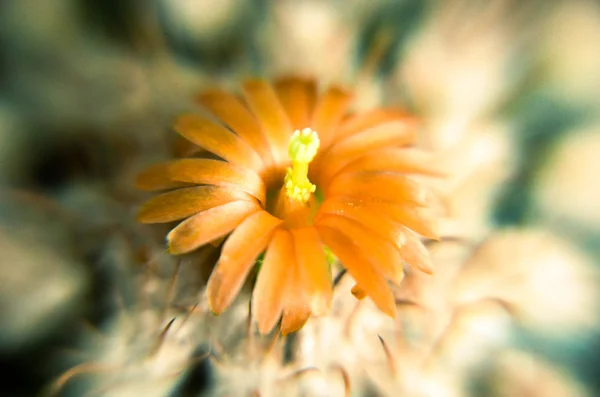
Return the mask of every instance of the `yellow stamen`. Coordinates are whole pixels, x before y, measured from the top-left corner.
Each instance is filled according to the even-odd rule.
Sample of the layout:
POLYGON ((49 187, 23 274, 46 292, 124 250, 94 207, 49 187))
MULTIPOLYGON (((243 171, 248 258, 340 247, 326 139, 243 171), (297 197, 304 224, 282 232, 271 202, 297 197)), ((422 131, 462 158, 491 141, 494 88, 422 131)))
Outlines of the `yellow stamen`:
POLYGON ((316 156, 320 143, 317 133, 308 128, 301 130, 296 130, 290 139, 289 146, 289 155, 292 161, 292 167, 288 167, 285 178, 284 183, 286 194, 290 199, 302 202, 307 202, 311 194, 315 192, 316 186, 311 183, 308 178, 308 167, 310 163, 316 156))

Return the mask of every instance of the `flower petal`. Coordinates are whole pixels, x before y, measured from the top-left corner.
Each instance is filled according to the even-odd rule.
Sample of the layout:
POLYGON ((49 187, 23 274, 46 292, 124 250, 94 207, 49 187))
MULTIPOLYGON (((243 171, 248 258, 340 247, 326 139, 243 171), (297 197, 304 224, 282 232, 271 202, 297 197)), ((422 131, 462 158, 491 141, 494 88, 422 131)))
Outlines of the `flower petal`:
POLYGON ((284 229, 277 229, 268 247, 254 288, 252 300, 252 312, 257 320, 260 334, 266 334, 270 332, 276 324, 281 314, 283 306, 283 299, 289 286, 290 266, 294 261, 294 251, 292 238, 290 232, 284 229))
POLYGON ((378 272, 360 250, 357 249, 352 242, 338 230, 322 226, 316 226, 323 241, 333 252, 359 285, 369 296, 380 310, 392 317, 395 317, 396 309, 394 297, 382 274, 378 272))
POLYGON ((342 168, 339 172, 377 171, 410 174, 420 174, 441 177, 447 175, 439 168, 431 164, 431 159, 422 152, 412 148, 387 148, 379 151, 374 151, 351 162, 342 168))
POLYGON ((169 168, 170 178, 176 181, 197 184, 202 184, 233 187, 244 191, 256 197, 260 202, 264 204, 266 199, 266 188, 261 178, 252 170, 219 160, 193 158, 177 160, 170 163, 169 168))
POLYGON ((335 132, 353 98, 352 93, 340 87, 333 86, 327 89, 318 100, 312 117, 311 128, 318 133, 321 141, 320 150, 325 150, 333 141, 335 137, 335 132))
POLYGON ((276 228, 280 226, 282 221, 263 210, 255 213, 246 218, 231 234, 223 245, 220 258, 213 271, 208 282, 207 291, 209 306, 213 313, 219 314, 227 309, 239 292, 250 270, 254 264, 257 256, 266 248, 276 228))
POLYGON ((251 214, 260 210, 258 203, 250 201, 235 201, 216 207, 207 210, 199 213, 182 222, 167 235, 168 249, 171 254, 184 254, 192 251, 199 247, 228 234, 240 224, 245 219, 251 214))
POLYGON ((410 144, 416 141, 417 135, 416 124, 408 119, 401 121, 395 121, 379 125, 363 131, 337 143, 327 152, 327 161, 323 163, 320 178, 321 183, 327 184, 336 173, 345 165, 371 151, 390 147, 410 144))
POLYGON ((135 184, 138 189, 145 191, 158 191, 189 186, 191 184, 173 180, 170 175, 169 168, 173 162, 163 162, 147 167, 137 176, 135 184))
POLYGON ((287 113, 293 130, 301 130, 309 126, 309 122, 316 100, 316 92, 317 88, 314 80, 303 79, 292 77, 279 80, 275 83, 275 87, 278 97, 287 113))
MULTIPOLYGON (((399 110, 385 109, 378 108, 365 112, 360 112, 354 115, 348 116, 342 121, 335 133, 335 142, 340 142, 351 136, 355 135, 363 131, 377 126, 387 122, 403 120, 407 117, 405 113, 399 110)), ((320 151, 312 168, 313 175, 321 172, 320 168, 325 161, 329 159, 329 152, 332 146, 330 145, 327 147, 321 145, 320 151)))
POLYGON ((263 166, 263 162, 255 151, 241 138, 226 128, 204 117, 193 114, 186 114, 177 119, 174 126, 175 131, 185 138, 202 148, 234 164, 250 168, 257 171, 261 170, 263 166))
POLYGON ((433 217, 427 216, 424 209, 410 203, 406 205, 389 205, 387 208, 393 219, 394 219, 401 223, 406 227, 410 229, 424 237, 438 241, 440 240, 439 236, 436 230, 437 226, 433 217))
POLYGON ((315 225, 319 225, 322 219, 328 215, 335 215, 356 221, 376 234, 387 240, 398 247, 403 243, 405 239, 404 235, 406 230, 402 224, 391 219, 386 212, 375 208, 358 208, 339 200, 328 199, 322 205, 314 221, 315 225))
POLYGON ((401 204, 375 199, 337 196, 328 199, 328 208, 338 207, 338 210, 345 210, 351 213, 359 211, 365 211, 382 216, 397 224, 408 228, 416 232, 425 237, 435 240, 439 240, 439 236, 435 230, 436 226, 433 218, 427 216, 424 209, 413 203, 407 202, 401 204))
POLYGON ((197 95, 196 101, 218 118, 251 146, 260 156, 265 164, 268 165, 272 163, 272 156, 268 139, 261 129, 256 119, 240 100, 233 95, 227 92, 219 90, 213 90, 197 95))
POLYGON ((335 177, 329 186, 325 189, 325 197, 345 196, 354 197, 361 199, 377 199, 399 204, 404 204, 410 202, 418 205, 427 206, 431 203, 430 193, 424 187, 405 176, 400 174, 380 172, 357 172, 355 173, 342 173, 335 177))
POLYGON ((407 231, 405 238, 404 244, 400 247, 401 255, 405 262, 409 265, 427 274, 433 274, 433 265, 428 251, 420 240, 407 231))
POLYGON ((180 189, 153 197, 142 206, 137 217, 138 221, 142 223, 164 223, 182 219, 217 206, 218 206, 234 201, 243 200, 252 201, 253 199, 250 195, 238 189, 226 187, 208 186, 193 187, 180 189))
POLYGON ((294 242, 297 262, 299 267, 303 270, 303 275, 308 293, 310 297, 310 306, 313 314, 318 316, 326 313, 330 310, 332 301, 332 276, 324 252, 324 248, 316 229, 313 227, 291 229, 294 242))
POLYGON ((307 282, 303 269, 299 264, 297 260, 297 256, 290 258, 294 261, 288 265, 290 274, 288 280, 289 284, 283 299, 283 313, 281 325, 281 331, 283 335, 296 331, 303 327, 310 316, 311 312, 310 303, 311 299, 310 295, 310 286, 307 282))
POLYGON ((259 122, 268 139, 275 162, 280 165, 288 163, 288 149, 289 139, 293 131, 288 117, 272 86, 265 81, 256 79, 247 81, 243 84, 244 96, 254 114, 255 114, 259 122))
MULTIPOLYGON (((406 263, 426 273, 432 273, 432 267, 428 252, 419 239, 400 222, 387 213, 384 208, 374 207, 362 207, 356 204, 351 201, 345 202, 347 198, 343 197, 338 197, 331 199, 327 199, 322 205, 314 221, 317 226, 321 225, 327 217, 334 215, 334 216, 346 218, 357 222, 396 247, 400 251, 400 256, 406 263)), ((346 229, 351 230, 345 225, 339 228, 345 233, 346 229)), ((354 241, 361 241, 361 239, 357 239, 354 241)))
POLYGON ((291 305, 283 308, 283 313, 281 327, 281 331, 284 336, 290 333, 295 332, 301 329, 306 323, 310 317, 311 312, 308 304, 302 303, 298 301, 291 304, 291 305))
POLYGON ((360 223, 351 219, 341 216, 329 215, 321 218, 318 222, 318 226, 326 226, 338 230, 347 237, 350 242, 368 258, 375 268, 379 271, 388 279, 399 286, 404 277, 402 256, 396 246, 386 239, 384 239, 377 235, 360 223))

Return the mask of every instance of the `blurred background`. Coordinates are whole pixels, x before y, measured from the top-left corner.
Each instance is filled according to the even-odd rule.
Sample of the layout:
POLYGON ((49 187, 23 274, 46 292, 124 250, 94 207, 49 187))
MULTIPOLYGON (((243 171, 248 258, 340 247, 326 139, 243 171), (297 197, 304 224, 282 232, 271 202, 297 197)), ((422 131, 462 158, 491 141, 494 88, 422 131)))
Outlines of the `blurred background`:
POLYGON ((453 0, 4 0, 0 2, 0 367, 2 396, 66 395, 71 396, 497 396, 600 396, 600 50, 600 5, 593 0, 453 0), (441 221, 444 240, 430 246, 436 270, 434 278, 408 274, 404 289, 398 292, 400 318, 391 326, 367 303, 357 307, 347 292, 353 283, 341 281, 331 317, 310 321, 304 330, 273 348, 245 330, 247 300, 216 320, 203 309, 202 287, 207 275, 195 265, 212 260, 204 251, 177 261, 164 253, 164 229, 137 226, 134 213, 145 196, 133 188, 133 178, 145 165, 171 157, 177 151, 169 124, 181 112, 194 109, 193 94, 215 84, 234 89, 242 79, 254 76, 272 78, 287 74, 314 76, 323 84, 337 83, 355 88, 357 110, 382 105, 407 107, 423 121, 422 147, 433 152, 449 176, 433 185, 447 197, 448 216, 441 221))

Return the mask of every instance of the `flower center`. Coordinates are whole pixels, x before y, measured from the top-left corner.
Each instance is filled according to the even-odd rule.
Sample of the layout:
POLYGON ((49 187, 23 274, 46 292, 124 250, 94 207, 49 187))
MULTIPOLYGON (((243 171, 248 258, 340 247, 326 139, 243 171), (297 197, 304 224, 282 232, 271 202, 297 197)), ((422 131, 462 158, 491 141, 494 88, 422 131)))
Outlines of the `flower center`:
POLYGON ((315 192, 316 186, 309 181, 308 176, 308 167, 310 163, 316 155, 319 148, 320 142, 317 133, 309 128, 301 130, 296 130, 290 139, 288 151, 290 158, 292 161, 292 166, 287 168, 284 182, 284 186, 287 197, 295 201, 306 203, 310 198, 311 194, 315 192))

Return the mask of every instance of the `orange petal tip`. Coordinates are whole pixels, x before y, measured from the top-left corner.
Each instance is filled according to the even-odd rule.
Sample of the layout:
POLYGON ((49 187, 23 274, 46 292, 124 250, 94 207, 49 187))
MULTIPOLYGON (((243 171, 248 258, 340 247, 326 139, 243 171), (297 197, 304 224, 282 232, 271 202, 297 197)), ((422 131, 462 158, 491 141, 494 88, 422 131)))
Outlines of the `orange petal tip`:
POLYGON ((281 332, 283 336, 286 336, 287 334, 295 332, 299 330, 305 325, 308 320, 310 316, 310 311, 306 308, 297 313, 289 314, 291 313, 284 313, 281 323, 281 332))
POLYGON ((177 246, 169 237, 169 235, 167 235, 166 243, 167 247, 167 252, 172 255, 182 255, 187 253, 190 252, 186 250, 182 250, 179 248, 177 246))
POLYGON ((176 255, 178 254, 177 250, 173 248, 173 247, 169 241, 167 241, 167 252, 171 254, 176 255))
POLYGON ((206 292, 208 300, 208 307, 210 311, 214 316, 218 316, 226 310, 227 306, 223 304, 222 299, 219 299, 219 296, 215 295, 213 287, 210 282, 207 288, 206 292))
POLYGON ((421 263, 419 267, 418 268, 420 271, 428 275, 434 275, 434 271, 433 266, 429 263, 421 263))
POLYGON ((354 286, 353 286, 351 290, 351 292, 357 300, 363 300, 367 295, 367 294, 358 284, 354 286))
POLYGON ((393 319, 396 319, 397 309, 394 303, 394 306, 389 307, 385 308, 387 310, 383 310, 384 313, 393 319))

